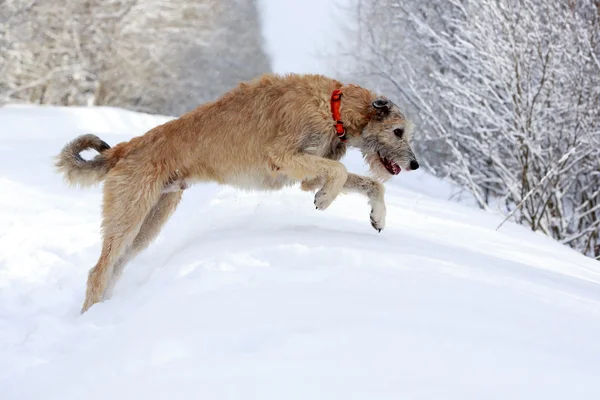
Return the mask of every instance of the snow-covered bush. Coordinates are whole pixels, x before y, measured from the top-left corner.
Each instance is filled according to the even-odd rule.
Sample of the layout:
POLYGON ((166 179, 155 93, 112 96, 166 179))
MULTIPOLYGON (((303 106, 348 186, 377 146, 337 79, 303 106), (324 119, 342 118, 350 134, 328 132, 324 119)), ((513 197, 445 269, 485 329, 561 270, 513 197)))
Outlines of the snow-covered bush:
POLYGON ((427 0, 419 2, 407 2, 400 0, 360 0, 357 10, 358 42, 349 49, 355 60, 355 73, 386 92, 395 94, 401 102, 409 107, 418 123, 418 130, 414 136, 419 142, 417 148, 428 169, 437 175, 446 177, 470 190, 483 208, 498 207, 521 223, 543 232, 588 255, 600 259, 600 1, 488 0, 427 0))
POLYGON ((270 70, 268 60, 261 46, 261 38, 255 0, 211 0, 191 1, 169 0, 76 0, 67 2, 54 0, 7 0, 0 9, 0 103, 11 102, 69 105, 113 105, 141 111, 178 115, 193 108, 202 102, 213 99, 240 81, 270 70))

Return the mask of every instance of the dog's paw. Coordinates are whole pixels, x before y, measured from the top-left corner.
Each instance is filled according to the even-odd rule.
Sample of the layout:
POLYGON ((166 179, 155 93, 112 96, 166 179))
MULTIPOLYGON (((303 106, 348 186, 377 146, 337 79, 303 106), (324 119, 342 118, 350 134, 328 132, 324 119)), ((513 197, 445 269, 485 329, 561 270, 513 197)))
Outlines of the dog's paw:
POLYGON ((386 209, 384 204, 378 204, 373 206, 370 215, 370 221, 373 228, 380 232, 385 228, 386 209))
POLYGON ((314 203, 316 207, 316 209, 320 210, 324 210, 328 208, 336 197, 336 195, 333 195, 329 192, 322 189, 316 193, 314 203))

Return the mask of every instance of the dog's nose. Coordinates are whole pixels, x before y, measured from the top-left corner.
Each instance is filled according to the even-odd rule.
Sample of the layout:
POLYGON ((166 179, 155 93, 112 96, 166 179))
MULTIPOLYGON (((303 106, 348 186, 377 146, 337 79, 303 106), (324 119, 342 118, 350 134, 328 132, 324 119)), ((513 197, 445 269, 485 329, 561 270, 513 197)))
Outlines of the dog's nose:
POLYGON ((416 160, 412 160, 410 163, 410 169, 413 170, 417 170, 419 168, 419 164, 416 160))

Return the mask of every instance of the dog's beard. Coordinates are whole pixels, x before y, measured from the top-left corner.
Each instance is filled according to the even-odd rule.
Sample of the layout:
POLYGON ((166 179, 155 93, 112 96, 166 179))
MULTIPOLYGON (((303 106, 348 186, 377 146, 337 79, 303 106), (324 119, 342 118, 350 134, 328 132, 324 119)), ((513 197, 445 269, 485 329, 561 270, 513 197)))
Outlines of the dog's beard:
POLYGON ((375 179, 383 183, 391 178, 392 176, 387 170, 382 163, 378 154, 376 153, 370 153, 365 155, 364 156, 364 160, 368 163, 371 176, 375 179))

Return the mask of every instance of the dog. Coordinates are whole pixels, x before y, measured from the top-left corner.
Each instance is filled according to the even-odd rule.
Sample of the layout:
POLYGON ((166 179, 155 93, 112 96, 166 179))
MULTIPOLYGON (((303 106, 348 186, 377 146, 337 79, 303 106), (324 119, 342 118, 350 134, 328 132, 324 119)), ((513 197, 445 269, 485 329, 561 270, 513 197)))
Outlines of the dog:
POLYGON ((243 189, 276 190, 299 183, 302 190, 315 191, 314 204, 317 210, 326 210, 340 192, 356 192, 366 196, 371 208, 370 223, 379 233, 384 228, 386 212, 383 183, 403 169, 407 171, 416 170, 419 164, 410 145, 412 126, 398 106, 388 99, 358 85, 341 83, 337 80, 314 74, 267 74, 242 83, 220 97, 128 141, 111 146, 93 134, 79 136, 65 146, 57 156, 55 166, 71 186, 91 186, 104 181, 102 219, 103 245, 97 264, 89 271, 85 299, 80 313, 86 312, 92 305, 108 298, 125 265, 152 242, 176 208, 186 187, 199 182, 215 182, 243 189), (369 177, 349 173, 340 161, 349 147, 359 148, 373 175, 369 177), (79 154, 86 149, 93 149, 100 153, 90 160, 84 160, 79 154))

